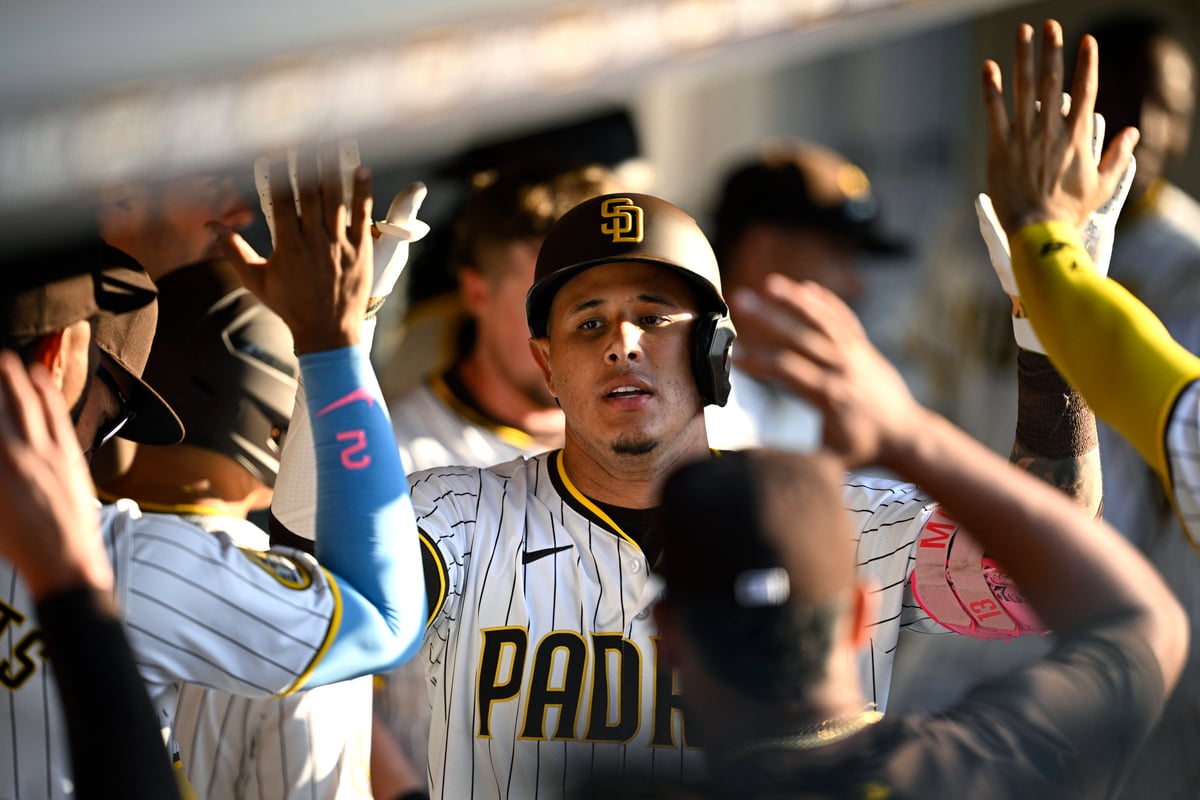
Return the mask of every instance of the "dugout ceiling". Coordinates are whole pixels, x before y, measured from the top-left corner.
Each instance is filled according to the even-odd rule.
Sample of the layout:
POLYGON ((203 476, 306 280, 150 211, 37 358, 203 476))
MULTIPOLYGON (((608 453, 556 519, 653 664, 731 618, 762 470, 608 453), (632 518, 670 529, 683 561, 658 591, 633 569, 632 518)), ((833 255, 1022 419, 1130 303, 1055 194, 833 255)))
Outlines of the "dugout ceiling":
POLYGON ((278 145, 314 137, 356 133, 371 153, 400 160, 445 156, 496 130, 549 123, 603 103, 620 103, 664 75, 690 72, 699 78, 817 55, 1022 3, 1018 0, 587 0, 565 3, 530 0, 395 0, 387 4, 358 0, 159 2, 129 0, 77 3, 4 3, 0 35, 0 225, 61 204, 114 181, 228 166, 278 145))

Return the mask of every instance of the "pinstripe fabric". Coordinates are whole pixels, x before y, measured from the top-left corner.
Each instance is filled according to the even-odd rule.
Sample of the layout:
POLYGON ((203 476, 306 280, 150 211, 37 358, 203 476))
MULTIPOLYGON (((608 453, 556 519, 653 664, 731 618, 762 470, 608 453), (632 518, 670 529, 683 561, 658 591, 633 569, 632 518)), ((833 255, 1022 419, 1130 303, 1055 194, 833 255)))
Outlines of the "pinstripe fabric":
MULTIPOLYGON (((657 668, 657 650, 650 608, 663 589, 639 548, 574 494, 553 452, 484 469, 458 467, 432 469, 409 476, 414 506, 422 533, 437 549, 446 565, 447 590, 418 657, 425 664, 433 708, 429 764, 432 796, 445 798, 560 797, 597 769, 609 774, 625 769, 665 777, 695 774, 699 764, 694 742, 688 742, 674 676, 657 668)), ((913 486, 884 480, 852 478, 845 485, 846 506, 853 511, 861 572, 880 586, 880 621, 862 667, 872 695, 885 701, 893 651, 901 625, 931 626, 907 596, 907 582, 918 532, 934 505, 913 486)))
POLYGON ((406 473, 449 464, 464 464, 481 467, 499 463, 521 456, 534 454, 537 450, 532 439, 522 431, 487 420, 455 398, 443 379, 436 375, 396 400, 389 408, 394 432, 406 473))
MULTIPOLYGON (((236 800, 367 800, 371 797, 369 768, 370 740, 371 678, 367 676, 350 681, 318 687, 279 698, 246 698, 187 684, 181 685, 174 729, 184 769, 193 788, 200 798, 236 800)), ((225 517, 197 515, 184 518, 210 531, 228 533, 242 548, 267 549, 268 535, 248 520, 225 517)))
MULTIPOLYGON (((134 655, 155 707, 161 711, 165 737, 177 702, 177 681, 183 680, 248 695, 267 696, 286 690, 308 667, 327 633, 336 602, 324 573, 303 553, 279 550, 304 566, 312 581, 306 589, 288 588, 254 560, 240 553, 229 537, 213 535, 172 515, 143 514, 130 500, 101 507, 101 531, 116 578, 115 593, 134 655)), ((72 796, 64 722, 53 682, 42 653, 31 599, 7 562, 0 560, 0 591, 4 592, 3 658, 8 661, 3 680, 7 718, 0 726, 0 798, 66 798, 72 796)))
MULTIPOLYGON (((434 375, 393 402, 389 409, 401 457, 407 473, 450 464, 484 467, 522 456, 532 456, 541 450, 526 433, 488 419, 459 399, 440 375, 434 375)), ((375 711, 418 769, 427 762, 431 710, 424 667, 417 658, 387 673, 375 697, 375 711)))
POLYGON ((1169 420, 1166 432, 1166 449, 1171 472, 1171 482, 1178 507, 1180 518, 1194 538, 1200 537, 1200 382, 1193 382, 1181 393, 1169 420))

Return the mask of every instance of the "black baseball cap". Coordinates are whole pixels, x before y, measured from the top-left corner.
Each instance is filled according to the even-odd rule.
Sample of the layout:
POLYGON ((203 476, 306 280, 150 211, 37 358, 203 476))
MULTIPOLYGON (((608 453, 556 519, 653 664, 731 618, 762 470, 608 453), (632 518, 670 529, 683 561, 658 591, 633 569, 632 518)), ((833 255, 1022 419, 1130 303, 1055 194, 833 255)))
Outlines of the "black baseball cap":
POLYGON ((789 141, 768 143, 754 159, 735 166, 725 176, 714 217, 714 239, 718 253, 724 254, 747 226, 757 222, 766 222, 793 229, 815 229, 843 234, 855 242, 862 251, 882 256, 900 256, 909 253, 909 244, 884 231, 881 226, 879 202, 864 171, 833 150, 808 142, 789 141))
POLYGON ((841 468, 831 456, 766 449, 726 453, 688 464, 671 474, 664 485, 660 508, 664 557, 659 569, 666 581, 668 596, 679 605, 716 611, 740 609, 752 613, 786 606, 814 607, 836 600, 856 583, 854 548, 849 519, 841 501, 841 468))

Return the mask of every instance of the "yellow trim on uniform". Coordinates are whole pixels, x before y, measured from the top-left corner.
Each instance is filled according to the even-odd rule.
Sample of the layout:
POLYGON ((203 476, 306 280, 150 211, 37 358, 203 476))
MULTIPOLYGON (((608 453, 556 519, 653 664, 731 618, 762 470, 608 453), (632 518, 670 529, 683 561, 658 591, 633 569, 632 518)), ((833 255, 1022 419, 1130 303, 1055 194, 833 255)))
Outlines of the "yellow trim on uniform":
POLYGON ((603 521, 616 533, 631 544, 641 552, 640 546, 619 527, 612 519, 576 488, 567 475, 563 461, 563 453, 561 449, 555 453, 555 466, 564 486, 578 502, 603 521))
POLYGON ((448 570, 439 550, 423 531, 418 528, 418 539, 422 546, 429 551, 436 565, 440 584, 436 603, 430 607, 426 623, 427 629, 443 607, 448 593, 448 570))
POLYGON ((191 785, 184 768, 181 760, 177 757, 172 764, 174 776, 181 800, 200 800, 199 796, 191 785))
MULTIPOLYGON (((179 515, 229 516, 228 510, 213 506, 190 504, 170 504, 149 502, 132 498, 142 511, 179 515)), ((113 494, 97 488, 97 496, 104 504, 111 504, 124 497, 113 494)))
POLYGON ((443 373, 436 373, 430 377, 429 384, 433 393, 457 414, 473 424, 484 428, 490 431, 503 441, 522 450, 530 450, 535 444, 535 440, 526 432, 514 427, 506 425, 485 416, 478 410, 468 405, 455 395, 446 381, 443 373))
POLYGON ((299 690, 313 673, 323 656, 327 652, 339 631, 343 612, 342 608, 343 604, 341 593, 336 581, 331 573, 322 567, 321 571, 325 574, 334 597, 334 612, 330 622, 329 631, 321 646, 305 670, 292 685, 276 696, 282 697, 291 694, 299 690))

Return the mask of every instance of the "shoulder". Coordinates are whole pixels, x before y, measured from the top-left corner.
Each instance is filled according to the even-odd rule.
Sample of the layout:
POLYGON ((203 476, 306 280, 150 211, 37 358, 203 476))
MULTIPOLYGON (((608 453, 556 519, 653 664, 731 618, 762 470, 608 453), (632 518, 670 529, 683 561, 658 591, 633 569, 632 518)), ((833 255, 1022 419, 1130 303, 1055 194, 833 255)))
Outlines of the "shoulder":
POLYGON ((914 484, 883 476, 854 473, 846 473, 842 480, 843 503, 848 511, 873 513, 886 510, 896 511, 909 510, 930 506, 934 503, 930 497, 914 484))
POLYGON ((471 491, 477 493, 506 488, 510 494, 514 488, 538 485, 538 472, 544 472, 547 453, 532 457, 519 456, 511 460, 488 467, 481 467, 461 465, 436 467, 414 472, 409 477, 410 489, 414 500, 440 495, 448 491, 471 491))

